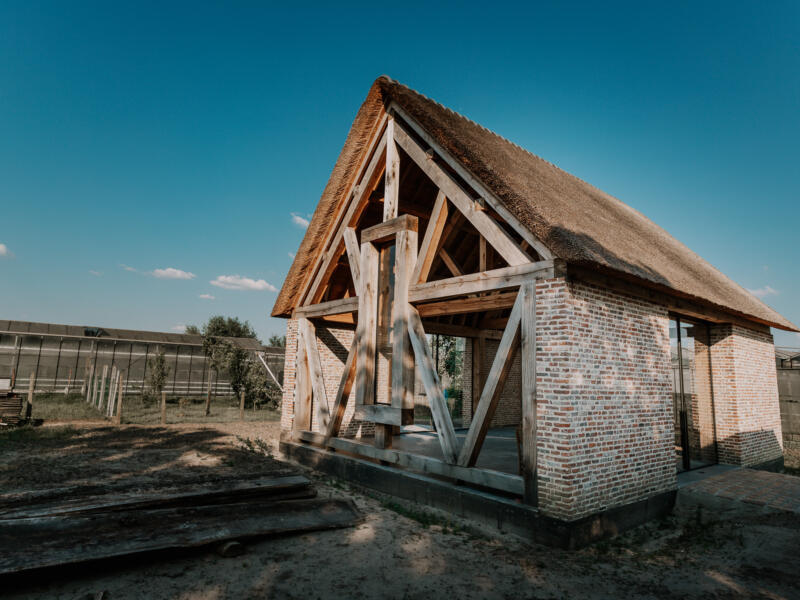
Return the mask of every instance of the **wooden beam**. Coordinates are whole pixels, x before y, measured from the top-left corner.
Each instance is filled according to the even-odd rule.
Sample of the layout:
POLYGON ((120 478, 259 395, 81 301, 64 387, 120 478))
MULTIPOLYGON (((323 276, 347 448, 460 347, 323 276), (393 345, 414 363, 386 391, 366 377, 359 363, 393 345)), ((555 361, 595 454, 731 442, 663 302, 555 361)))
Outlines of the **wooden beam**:
POLYGON ((503 309, 512 307, 517 295, 517 291, 511 292, 502 292, 483 297, 460 298, 420 304, 415 307, 422 317, 430 318, 439 316, 452 315, 503 309))
POLYGON ((325 435, 325 443, 332 437, 338 436, 345 411, 355 378, 357 357, 358 353, 358 337, 354 336, 344 365, 328 428, 325 435))
POLYGON ((500 340, 502 336, 502 330, 488 329, 481 329, 464 325, 460 325, 447 323, 443 323, 436 321, 423 319, 423 323, 426 333, 468 338, 474 338, 483 337, 487 339, 500 340))
POLYGON ((510 370, 518 344, 523 295, 519 294, 512 310, 507 327, 501 340, 491 368, 486 378, 483 390, 458 459, 458 464, 462 466, 474 466, 481 449, 494 414, 507 376, 510 370))
POLYGON ((361 214, 368 204, 369 197, 382 171, 383 161, 387 138, 384 132, 377 145, 370 161, 358 185, 354 185, 346 197, 347 210, 338 223, 336 231, 328 244, 322 247, 326 248, 319 266, 314 267, 316 275, 303 300, 304 305, 311 304, 317 301, 322 283, 329 276, 336 264, 336 260, 343 251, 343 235, 346 228, 355 224, 361 214))
POLYGON ((369 242, 374 243, 381 243, 393 240, 399 231, 418 231, 418 221, 417 217, 406 214, 400 216, 365 229, 361 233, 361 244, 369 242))
POLYGON ((454 277, 463 276, 464 274, 444 247, 439 249, 439 255, 451 273, 454 277))
POLYGON ((537 384, 536 353, 536 300, 535 281, 523 284, 520 290, 521 297, 520 340, 522 372, 521 418, 522 446, 520 460, 520 468, 524 483, 524 502, 531 505, 536 505, 538 501, 537 478, 537 417, 536 388, 537 384))
POLYGON ((297 318, 315 318, 357 312, 359 307, 359 297, 342 298, 312 305, 300 307, 294 310, 293 316, 297 318))
POLYGON ((361 244, 361 266, 362 292, 359 297, 359 316, 357 326, 357 335, 359 342, 356 383, 356 405, 375 404, 375 370, 377 331, 378 261, 380 256, 377 249, 372 243, 366 242, 361 244))
POLYGON ((412 345, 426 393, 438 436, 445 462, 452 464, 456 461, 458 454, 458 443, 452 421, 441 388, 439 378, 430 355, 424 330, 418 311, 409 304, 408 309, 409 324, 408 328, 412 345))
POLYGON ((385 168, 384 203, 383 220, 387 221, 398 217, 399 192, 400 174, 400 160, 394 139, 394 119, 390 116, 387 123, 386 167, 385 168))
POLYGON ((414 410, 414 395, 415 373, 414 354, 408 331, 408 292, 417 256, 417 230, 403 230, 396 233, 394 273, 395 274, 392 322, 393 340, 391 375, 391 403, 394 408, 414 410))
POLYGON ((311 397, 312 393, 305 342, 303 329, 298 325, 295 380, 294 401, 294 415, 293 428, 296 430, 311 430, 311 397))
POLYGON ((523 239, 529 246, 533 247, 543 260, 556 258, 545 245, 539 241, 527 227, 523 226, 516 217, 506 208, 504 204, 459 162, 451 156, 403 109, 395 102, 391 102, 390 111, 399 116, 429 147, 435 151, 435 155, 439 157, 489 204, 523 239))
POLYGON ((491 270, 413 285, 409 290, 409 302, 417 302, 464 296, 481 292, 505 290, 518 287, 525 282, 534 279, 543 279, 552 278, 556 272, 553 260, 539 262, 491 270))
POLYGON ((355 230, 352 226, 344 229, 343 237, 348 257, 348 261, 350 268, 356 294, 359 294, 361 286, 360 281, 360 251, 355 230))
POLYGON ((327 431, 329 424, 329 410, 323 372, 316 337, 316 333, 313 325, 308 319, 302 318, 299 324, 303 329, 303 336, 308 364, 309 373, 313 395, 313 405, 317 420, 318 426, 321 431, 327 431))
POLYGON ((447 199, 443 193, 439 191, 433 207, 428 225, 419 252, 416 264, 410 281, 414 284, 427 281, 433 262, 438 250, 448 215, 448 204, 447 199))
POLYGON ((475 485, 521 496, 523 489, 522 477, 488 469, 466 468, 446 463, 438 459, 392 449, 388 450, 377 448, 358 441, 341 438, 331 438, 326 444, 323 436, 307 431, 293 432, 293 439, 332 449, 361 457, 393 464, 426 474, 452 478, 475 485))
POLYGON ((510 265, 518 265, 531 262, 531 258, 526 254, 506 231, 484 211, 477 207, 475 201, 438 165, 427 157, 424 150, 411 138, 400 123, 396 122, 394 128, 394 135, 397 142, 447 197, 453 204, 473 225, 478 231, 510 265))
POLYGON ((375 404, 369 405, 357 406, 355 410, 355 417, 360 420, 379 424, 400 426, 413 424, 413 409, 405 409, 397 408, 384 404, 375 404))

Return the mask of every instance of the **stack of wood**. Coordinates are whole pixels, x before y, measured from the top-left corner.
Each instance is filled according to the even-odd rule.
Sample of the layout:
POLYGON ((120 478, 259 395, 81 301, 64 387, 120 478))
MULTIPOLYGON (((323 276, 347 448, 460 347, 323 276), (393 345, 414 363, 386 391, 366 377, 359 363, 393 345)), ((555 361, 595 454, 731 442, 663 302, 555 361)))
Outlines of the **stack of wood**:
POLYGON ((23 402, 23 398, 13 393, 10 379, 2 378, 0 381, 0 424, 7 425, 17 425, 21 421, 21 417, 23 402))
POLYGON ((308 479, 299 475, 283 475, 257 479, 185 484, 167 489, 112 489, 100 494, 97 486, 49 490, 42 492, 0 495, 0 576, 17 575, 51 567, 79 564, 103 559, 172 549, 217 546, 233 540, 246 540, 265 536, 353 526, 360 518, 356 508, 350 500, 319 500, 308 479))

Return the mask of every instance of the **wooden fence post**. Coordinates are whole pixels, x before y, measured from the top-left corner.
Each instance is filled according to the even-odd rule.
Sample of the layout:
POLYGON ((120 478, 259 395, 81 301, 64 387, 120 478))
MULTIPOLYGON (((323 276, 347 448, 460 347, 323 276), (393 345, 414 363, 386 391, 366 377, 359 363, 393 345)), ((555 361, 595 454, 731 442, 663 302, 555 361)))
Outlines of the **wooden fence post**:
POLYGON ((116 425, 120 425, 122 416, 123 406, 123 373, 119 371, 118 380, 118 389, 117 408, 115 417, 114 421, 116 425))
MULTIPOLYGON (((102 410, 103 405, 106 397, 106 386, 108 374, 108 365, 104 365, 102 375, 100 388, 100 392, 98 400, 97 405, 98 410, 102 410)), ((113 388, 108 390, 108 394, 109 400, 113 393, 113 388)))
POLYGON ((73 374, 73 370, 74 369, 70 368, 69 373, 67 385, 66 385, 64 393, 65 396, 69 394, 69 391, 71 386, 73 374))
POLYGON ((36 373, 32 372, 29 379, 29 385, 27 402, 26 409, 26 418, 30 418, 32 413, 33 399, 34 390, 35 384, 35 374, 36 373))
POLYGON ((240 394, 240 421, 244 421, 244 417, 245 397, 245 391, 241 389, 240 394))
POLYGON ((166 391, 162 390, 161 395, 161 425, 166 425, 166 391))
POLYGON ((212 375, 211 370, 209 370, 208 379, 208 385, 206 397, 205 410, 205 417, 210 415, 211 391, 211 381, 212 375))

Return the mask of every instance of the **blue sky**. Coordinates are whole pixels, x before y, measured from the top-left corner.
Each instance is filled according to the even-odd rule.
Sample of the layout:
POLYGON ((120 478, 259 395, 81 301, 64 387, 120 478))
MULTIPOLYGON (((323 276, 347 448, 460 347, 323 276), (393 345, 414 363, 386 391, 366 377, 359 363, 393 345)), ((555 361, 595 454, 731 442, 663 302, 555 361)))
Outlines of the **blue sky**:
MULTIPOLYGON (((161 330, 167 331, 221 313, 248 319, 263 338, 282 331, 284 322, 267 317, 281 284, 357 110, 374 78, 384 73, 449 106, 633 206, 796 323, 800 323, 800 280, 797 267, 798 197, 800 181, 800 2, 594 3, 315 4, 119 2, 76 3, 0 2, 0 290, 0 318, 161 330)), ((776 332, 777 344, 800 346, 798 335, 776 332)))

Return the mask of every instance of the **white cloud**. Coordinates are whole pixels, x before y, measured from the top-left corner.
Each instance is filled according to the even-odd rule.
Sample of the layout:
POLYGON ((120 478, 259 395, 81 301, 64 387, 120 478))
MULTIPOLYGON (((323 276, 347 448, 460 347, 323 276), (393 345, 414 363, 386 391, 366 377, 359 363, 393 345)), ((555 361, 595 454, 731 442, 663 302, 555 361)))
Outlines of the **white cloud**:
POLYGON ((213 300, 215 299, 215 295, 214 297, 213 295, 204 293, 205 294, 201 294, 198 296, 200 299, 213 300))
POLYGON ((209 282, 213 285, 224 289, 233 290, 242 290, 269 291, 274 292, 278 289, 269 283, 262 279, 256 280, 238 275, 221 275, 209 282))
POLYGON ((305 230, 309 225, 309 220, 301 215, 295 213, 291 213, 292 222, 305 230))
POLYGON ((764 286, 764 287, 756 289, 747 289, 750 293, 758 298, 764 298, 768 296, 777 295, 779 294, 779 291, 775 289, 768 285, 764 286))
POLYGON ((293 260, 295 257, 296 256, 295 253, 289 252, 287 253, 288 257, 293 260))
POLYGON ((170 267, 163 269, 156 269, 152 272, 154 277, 164 279, 173 279, 188 280, 197 277, 192 273, 170 267))
POLYGON ((178 324, 171 327, 171 330, 180 333, 185 333, 186 329, 186 325, 182 324, 178 324))
POLYGON ((124 264, 120 264, 119 266, 126 271, 133 272, 137 272, 139 271, 135 268, 124 264))
POLYGON ((89 273, 94 276, 99 277, 100 277, 104 274, 103 273, 95 270, 89 270, 89 273))
POLYGON ((14 255, 5 243, 0 243, 0 258, 12 258, 15 256, 14 255))

